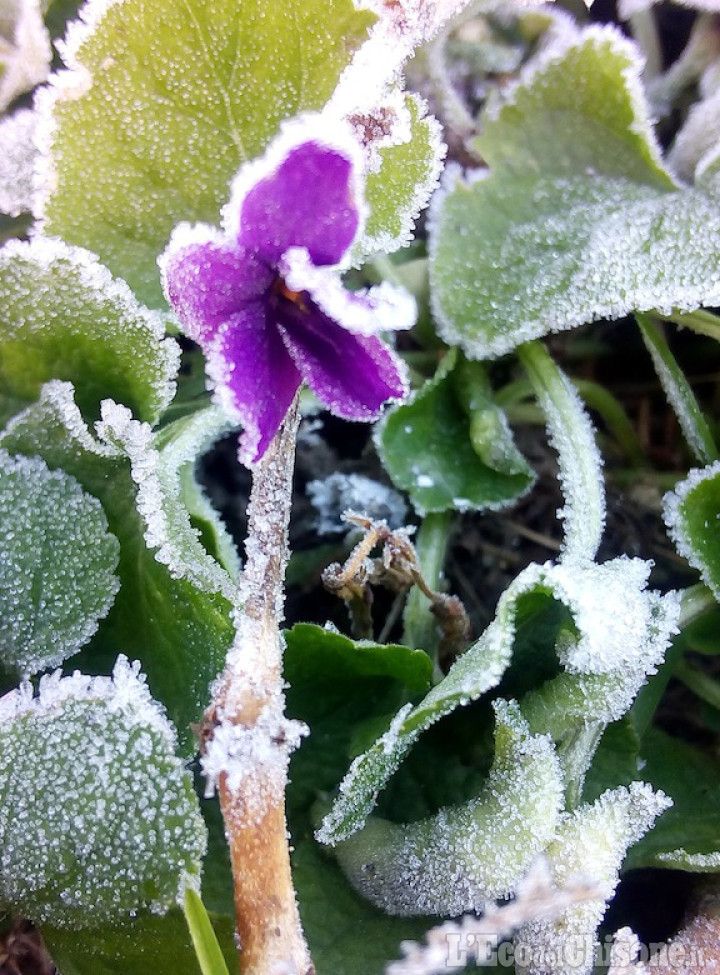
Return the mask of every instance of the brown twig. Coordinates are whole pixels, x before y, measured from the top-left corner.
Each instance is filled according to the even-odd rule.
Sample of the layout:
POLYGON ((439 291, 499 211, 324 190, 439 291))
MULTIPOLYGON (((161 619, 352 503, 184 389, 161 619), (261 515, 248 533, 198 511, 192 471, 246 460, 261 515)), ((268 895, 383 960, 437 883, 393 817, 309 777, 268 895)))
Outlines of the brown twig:
POLYGON ((296 404, 253 473, 245 565, 241 584, 236 636, 223 673, 216 685, 205 725, 209 735, 202 763, 210 785, 217 784, 232 863, 241 973, 245 975, 311 975, 314 971, 300 923, 291 874, 285 810, 285 793, 289 755, 307 729, 285 717, 282 684, 282 640, 280 631, 284 602, 284 575, 288 557, 287 534, 298 418, 296 404))

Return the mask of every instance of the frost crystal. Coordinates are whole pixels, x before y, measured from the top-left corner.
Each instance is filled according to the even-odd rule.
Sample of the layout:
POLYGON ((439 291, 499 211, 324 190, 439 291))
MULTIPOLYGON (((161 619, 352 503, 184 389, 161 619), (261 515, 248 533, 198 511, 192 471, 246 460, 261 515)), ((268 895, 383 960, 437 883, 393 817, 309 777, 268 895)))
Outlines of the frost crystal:
POLYGON ((323 480, 315 480, 308 483, 307 493, 319 516, 317 529, 320 535, 349 531, 353 526, 343 520, 341 515, 348 510, 359 511, 374 521, 385 520, 391 529, 398 529, 404 525, 407 515, 407 506, 398 492, 367 477, 357 474, 344 474, 336 472, 323 480))
POLYGON ((200 762, 206 778, 206 797, 213 795, 221 777, 225 775, 227 787, 236 797, 235 810, 242 806, 243 821, 247 823, 259 822, 267 810, 267 798, 280 796, 285 788, 290 755, 310 731, 304 723, 284 717, 284 696, 277 691, 266 703, 251 728, 223 719, 216 727, 200 762))
POLYGON ((16 0, 16 2, 4 3, 0 23, 0 113, 19 95, 45 80, 49 70, 52 55, 49 36, 44 26, 42 9, 38 0, 16 0))
POLYGON ((0 562, 0 660, 6 668, 28 675, 57 665, 80 649, 95 633, 100 619, 107 614, 119 589, 119 582, 114 573, 119 557, 119 542, 109 532, 106 518, 99 501, 85 493, 74 478, 60 470, 52 472, 40 458, 14 457, 0 450, 0 531, 4 540, 0 562))
POLYGON ((4 813, 0 826, 3 866, 0 876, 0 899, 16 912, 40 922, 76 928, 129 919, 143 908, 162 914, 181 897, 187 884, 197 888, 207 838, 189 775, 175 754, 175 733, 159 707, 152 699, 138 667, 120 656, 111 677, 88 677, 77 672, 63 679, 59 672, 41 679, 37 698, 28 683, 0 699, 0 748, 6 760, 0 770, 0 799, 4 813))
POLYGON ((3 147, 3 152, 0 156, 0 211, 14 217, 24 212, 31 212, 33 207, 34 184, 32 176, 36 152, 34 140, 36 118, 32 110, 22 109, 0 121, 0 143, 3 147))

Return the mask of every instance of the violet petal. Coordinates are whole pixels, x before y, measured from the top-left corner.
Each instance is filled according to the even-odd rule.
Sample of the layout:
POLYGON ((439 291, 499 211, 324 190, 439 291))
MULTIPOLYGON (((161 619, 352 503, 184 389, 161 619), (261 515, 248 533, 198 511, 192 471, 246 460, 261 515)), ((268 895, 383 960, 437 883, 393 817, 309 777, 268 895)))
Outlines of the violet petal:
POLYGON ((246 302, 255 300, 269 289, 275 273, 255 255, 246 251, 209 226, 181 224, 174 231, 169 244, 159 261, 166 295, 187 335, 202 344, 209 342, 225 321, 243 307, 246 302))
POLYGON ((279 270, 288 288, 294 291, 307 293, 320 310, 347 330, 356 334, 371 335, 384 331, 409 329, 414 325, 417 317, 417 307, 414 298, 405 290, 386 282, 364 291, 352 292, 345 288, 338 273, 326 267, 315 267, 306 248, 290 248, 279 261, 279 270))
POLYGON ((244 427, 239 443, 238 457, 248 467, 262 456, 281 424, 302 381, 301 376, 274 325, 268 322, 268 304, 263 298, 249 302, 225 321, 210 345, 206 349, 208 373, 215 388, 217 397, 230 413, 235 413, 244 427))
POLYGON ((340 263, 354 241, 361 223, 360 200, 354 155, 340 147, 331 147, 320 141, 306 141, 289 149, 281 160, 272 168, 273 159, 259 160, 241 170, 234 184, 226 215, 229 232, 235 231, 240 246, 258 252, 269 264, 276 264, 284 252, 295 246, 306 247, 314 264, 333 265, 340 263), (268 174, 257 179, 261 164, 268 174))
POLYGON ((278 327, 289 352, 303 377, 318 397, 335 415, 352 420, 374 420, 379 416, 382 407, 389 399, 403 399, 408 391, 404 365, 378 337, 353 334, 344 329, 308 300, 305 309, 287 301, 280 312, 278 327))

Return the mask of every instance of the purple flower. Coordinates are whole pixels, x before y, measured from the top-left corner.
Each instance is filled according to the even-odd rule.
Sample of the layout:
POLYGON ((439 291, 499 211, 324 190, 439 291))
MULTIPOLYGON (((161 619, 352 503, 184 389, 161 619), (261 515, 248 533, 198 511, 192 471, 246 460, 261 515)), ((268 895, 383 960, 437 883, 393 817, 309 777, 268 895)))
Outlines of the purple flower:
POLYGON ((344 289, 337 268, 349 259, 351 248, 364 227, 360 150, 343 128, 333 133, 333 124, 320 116, 308 116, 287 125, 262 158, 243 165, 232 184, 230 201, 223 210, 223 232, 206 225, 178 225, 160 262, 166 294, 186 334, 200 344, 206 354, 208 373, 218 398, 244 425, 238 456, 247 465, 260 459, 279 427, 303 379, 332 413, 351 420, 376 420, 385 402, 403 397, 407 391, 404 366, 376 334, 381 330, 410 328, 417 314, 412 297, 386 283, 362 293, 344 289))

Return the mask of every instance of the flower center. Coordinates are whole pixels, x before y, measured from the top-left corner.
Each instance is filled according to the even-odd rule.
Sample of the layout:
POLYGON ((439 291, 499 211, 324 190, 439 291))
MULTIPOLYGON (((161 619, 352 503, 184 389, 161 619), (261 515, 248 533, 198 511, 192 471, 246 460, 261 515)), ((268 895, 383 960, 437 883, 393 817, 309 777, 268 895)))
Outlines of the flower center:
POLYGON ((273 297, 277 300, 287 300, 297 307, 301 311, 307 313, 308 309, 305 297, 305 293, 301 291, 294 291, 287 287, 283 279, 279 276, 273 283, 271 291, 273 297))

